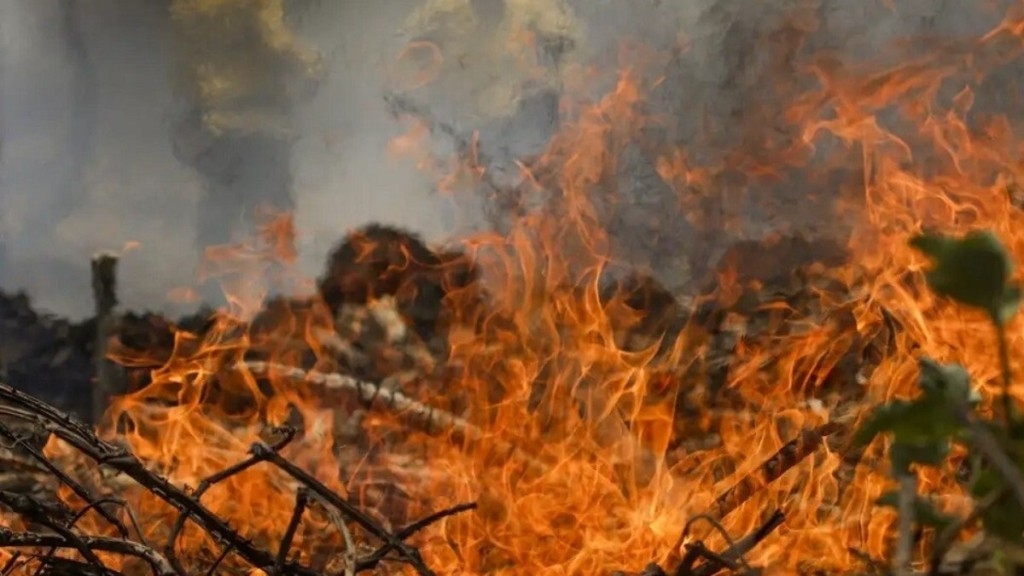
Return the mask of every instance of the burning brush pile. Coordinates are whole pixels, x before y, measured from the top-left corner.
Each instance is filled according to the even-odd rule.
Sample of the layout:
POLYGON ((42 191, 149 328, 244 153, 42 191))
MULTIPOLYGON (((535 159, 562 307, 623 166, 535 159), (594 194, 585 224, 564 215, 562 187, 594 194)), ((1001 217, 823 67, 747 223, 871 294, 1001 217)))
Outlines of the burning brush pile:
MULTIPOLYGON (((939 362, 961 363, 973 377, 981 414, 1000 411, 1001 374, 1019 368, 1020 324, 1000 311, 1001 349, 984 314, 946 297, 963 298, 966 283, 927 269, 929 256, 961 249, 956 279, 985 274, 1007 280, 992 243, 977 235, 963 246, 921 232, 934 229, 951 236, 989 229, 1017 257, 1024 255, 1017 125, 1011 116, 972 116, 976 79, 1013 61, 1021 54, 1022 20, 1011 14, 984 37, 937 48, 906 64, 874 67, 817 57, 801 61, 809 76, 771 96, 784 108, 756 113, 739 147, 708 166, 675 141, 649 105, 665 79, 644 51, 625 52, 611 80, 588 68, 567 72, 564 88, 602 86, 599 98, 562 97, 559 127, 542 152, 517 159, 520 178, 497 179, 482 142, 416 105, 416 90, 429 89, 430 77, 388 100, 412 128, 394 147, 438 174, 438 189, 456 204, 475 194, 503 208, 492 232, 468 234, 450 246, 435 247, 398 228, 373 224, 347 234, 315 283, 291 276, 295 231, 289 215, 269 215, 249 242, 209 249, 204 276, 219 278, 231 305, 177 323, 152 314, 127 313, 94 322, 105 337, 70 354, 100 355, 99 383, 120 388, 93 427, 32 396, 31 371, 17 370, 21 391, 0 386, 4 465, 0 551, 4 574, 518 574, 711 574, 726 572, 822 574, 926 566, 937 541, 978 533, 972 522, 937 522, 972 514, 971 478, 1002 453, 938 450, 905 428, 864 440, 856 431, 888 413, 923 419, 896 399, 916 398, 939 362), (720 251, 696 250, 643 262, 639 255, 679 245, 673 233, 710 246, 736 226, 722 197, 773 191, 796 180, 827 188, 796 199, 827 206, 835 223, 816 234, 779 233, 732 239, 720 251), (660 234, 626 246, 615 230, 658 217, 660 234), (454 139, 455 158, 431 157, 425 138, 454 139), (666 257, 687 269, 682 282, 660 282, 666 257), (626 190, 622 174, 650 174, 648 183, 626 190)), ((969 570, 967 561, 939 557, 934 573, 969 570)), ((989 498, 1015 513, 1009 487, 989 498)))

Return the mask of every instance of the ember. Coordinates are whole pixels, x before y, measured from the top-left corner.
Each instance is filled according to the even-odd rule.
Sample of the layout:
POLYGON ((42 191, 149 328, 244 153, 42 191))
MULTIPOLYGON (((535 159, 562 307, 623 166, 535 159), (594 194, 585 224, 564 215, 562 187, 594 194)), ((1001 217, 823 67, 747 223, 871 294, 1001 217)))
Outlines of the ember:
MULTIPOLYGON (((466 131, 430 107, 430 91, 457 74, 436 19, 461 9, 424 8, 412 21, 423 27, 396 69, 414 68, 385 99, 394 116, 411 127, 391 148, 437 179, 437 190, 458 208, 483 205, 492 226, 435 247, 397 226, 370 224, 344 234, 317 279, 293 277, 297 232, 289 212, 267 210, 251 238, 208 248, 202 276, 220 281, 229 305, 177 323, 153 314, 124 313, 82 325, 39 329, 26 301, 0 296, 0 361, 9 385, 0 386, 5 473, 0 479, 0 561, 6 574, 355 574, 612 574, 819 573, 926 566, 933 543, 951 538, 932 527, 900 525, 896 508, 875 505, 896 487, 884 433, 863 446, 856 432, 873 408, 890 400, 916 397, 924 357, 964 365, 982 395, 979 414, 999 413, 1003 369, 1020 372, 1020 320, 1009 321, 1002 358, 986 317, 929 288, 928 259, 911 241, 927 229, 954 235, 990 229, 1016 259, 1024 257, 1016 116, 976 112, 985 75, 999 76, 1023 51, 1024 18, 1014 9, 982 37, 895 47, 903 61, 848 61, 807 48, 818 27, 806 9, 788 17, 763 57, 800 75, 764 86, 765 96, 733 116, 735 143, 713 125, 688 137, 657 104, 687 44, 666 55, 624 44, 616 71, 594 69, 567 56, 579 38, 572 15, 553 2, 509 2, 500 24, 510 74, 533 88, 504 101, 496 85, 462 103, 501 125, 466 131), (508 158, 485 134, 505 131, 523 109, 551 104, 557 86, 556 128, 542 147, 508 158), (96 422, 51 388, 66 377, 69 392, 95 369, 100 383, 121 386, 96 422), (770 230, 750 226, 753 212, 793 218, 770 230), (40 341, 40 351, 18 351, 5 342, 16 332, 40 341), (97 344, 90 340, 98 323, 113 335, 97 344), (436 153, 436 140, 455 148, 452 158, 436 153), (87 362, 97 347, 107 346, 106 358, 87 362)), ((896 472, 941 514, 967 515, 972 506, 962 470, 979 465, 956 449, 935 467, 896 472)))

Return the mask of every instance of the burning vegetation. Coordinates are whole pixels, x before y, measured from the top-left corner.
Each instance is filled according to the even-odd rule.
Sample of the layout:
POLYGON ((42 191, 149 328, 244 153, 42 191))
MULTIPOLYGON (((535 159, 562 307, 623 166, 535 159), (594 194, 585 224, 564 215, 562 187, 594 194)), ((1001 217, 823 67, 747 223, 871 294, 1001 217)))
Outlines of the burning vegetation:
MULTIPOLYGON (((0 562, 4 574, 468 574, 658 574, 911 572, 966 573, 997 561, 1008 574, 1024 535, 1024 484, 1018 412, 1021 338, 1013 260, 1024 256, 1017 121, 1014 115, 975 111, 976 91, 1021 56, 1024 21, 1017 5, 982 37, 901 47, 913 58, 857 62, 803 50, 816 25, 805 9, 787 18, 766 58, 800 73, 762 88, 772 95, 735 122, 736 143, 707 162, 651 104, 665 84, 664 62, 686 52, 687 42, 667 56, 624 45, 614 72, 562 61, 581 36, 561 3, 510 2, 496 17, 517 74, 538 84, 507 102, 470 95, 501 109, 502 122, 556 90, 557 128, 541 149, 515 158, 515 173, 494 174, 502 160, 477 131, 462 131, 419 99, 452 72, 443 41, 422 30, 401 58, 415 69, 386 101, 410 129, 392 148, 436 177, 438 192, 459 207, 483 198, 493 227, 434 247, 401 228, 374 223, 345 234, 317 279, 292 276, 296 230, 288 212, 267 212, 251 238, 208 248, 202 277, 218 279, 230 304, 175 323, 154 314, 115 313, 64 331, 70 358, 99 352, 96 386, 119 388, 91 425, 32 396, 37 361, 28 351, 4 360, 20 389, 1 386, 0 562), (821 224, 817 230, 741 235, 743 205, 771 205, 781 187, 799 185, 793 215, 809 209, 821 224), (456 154, 437 156, 431 139, 448 140, 456 154), (86 336, 98 325, 111 334, 97 343, 86 336)), ((435 27, 444 13, 470 29, 486 19, 489 3, 434 2, 414 20, 435 27)), ((278 41, 279 3, 259 2, 263 41, 295 59, 306 54, 278 41)), ((195 109, 238 103, 196 96, 195 109)), ((96 283, 106 309, 112 304, 110 281, 96 283)), ((250 138, 277 142, 267 129, 250 138)), ((285 72, 251 70, 260 79, 285 72)), ((187 13, 212 26, 207 12, 187 13)), ((231 147, 220 135, 209 146, 231 147)), ((196 75, 195 94, 208 94, 196 75)), ((706 141, 726 142, 712 129, 706 141)))

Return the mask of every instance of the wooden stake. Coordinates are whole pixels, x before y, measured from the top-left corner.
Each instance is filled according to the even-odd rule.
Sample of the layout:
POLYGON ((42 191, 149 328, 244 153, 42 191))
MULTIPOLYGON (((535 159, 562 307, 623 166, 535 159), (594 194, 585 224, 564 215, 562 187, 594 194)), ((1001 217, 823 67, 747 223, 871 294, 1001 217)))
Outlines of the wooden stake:
POLYGON ((91 263, 92 285, 96 316, 96 338, 94 354, 95 378, 92 397, 92 408, 93 424, 99 423, 113 395, 117 393, 120 384, 119 369, 113 362, 107 359, 108 343, 116 325, 115 309, 117 304, 116 287, 116 270, 118 262, 118 256, 108 253, 100 253, 93 256, 91 263))

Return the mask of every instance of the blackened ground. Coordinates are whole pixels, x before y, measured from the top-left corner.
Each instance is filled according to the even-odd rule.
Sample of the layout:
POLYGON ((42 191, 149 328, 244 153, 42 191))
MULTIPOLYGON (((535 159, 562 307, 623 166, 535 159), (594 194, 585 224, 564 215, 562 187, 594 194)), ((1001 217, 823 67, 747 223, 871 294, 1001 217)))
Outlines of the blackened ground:
MULTIPOLYGON (((0 381, 28 393, 86 421, 92 420, 92 383, 96 375, 94 359, 96 322, 93 318, 77 323, 38 311, 33 307, 29 297, 22 293, 10 294, 0 291, 0 381)), ((165 350, 169 353, 174 343, 174 331, 177 327, 199 333, 210 313, 202 312, 174 323, 157 314, 129 312, 122 316, 118 325, 117 334, 129 349, 147 351, 165 350)), ((139 373, 159 365, 155 360, 153 366, 145 367, 139 373)))

